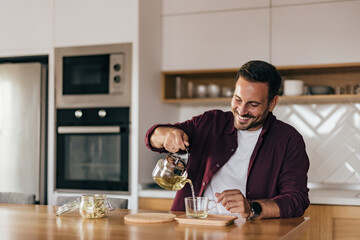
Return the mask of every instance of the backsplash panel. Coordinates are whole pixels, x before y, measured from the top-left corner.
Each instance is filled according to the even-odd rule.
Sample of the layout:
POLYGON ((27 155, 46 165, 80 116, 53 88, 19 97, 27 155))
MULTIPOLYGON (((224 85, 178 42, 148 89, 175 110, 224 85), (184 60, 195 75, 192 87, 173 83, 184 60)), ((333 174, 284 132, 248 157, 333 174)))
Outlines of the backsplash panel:
MULTIPOLYGON (((281 104, 277 105, 274 111, 274 115, 279 119, 292 125, 303 135, 307 151, 310 161, 309 178, 309 182, 319 184, 331 184, 360 185, 360 103, 343 104, 281 104)), ((230 110, 230 106, 184 106, 180 107, 180 121, 184 121, 207 110, 214 109, 230 110)))
POLYGON ((292 125, 303 135, 310 160, 309 182, 324 184, 360 184, 360 104, 292 104, 286 105, 278 105, 275 110, 274 113, 279 119, 292 125))

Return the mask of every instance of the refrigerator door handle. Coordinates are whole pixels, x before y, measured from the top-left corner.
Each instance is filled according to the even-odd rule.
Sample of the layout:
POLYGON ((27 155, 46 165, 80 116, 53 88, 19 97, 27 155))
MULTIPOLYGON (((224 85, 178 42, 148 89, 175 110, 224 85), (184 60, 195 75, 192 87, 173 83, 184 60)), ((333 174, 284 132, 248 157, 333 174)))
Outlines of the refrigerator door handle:
POLYGON ((59 126, 57 130, 58 134, 78 134, 97 133, 120 133, 121 129, 120 126, 59 126))

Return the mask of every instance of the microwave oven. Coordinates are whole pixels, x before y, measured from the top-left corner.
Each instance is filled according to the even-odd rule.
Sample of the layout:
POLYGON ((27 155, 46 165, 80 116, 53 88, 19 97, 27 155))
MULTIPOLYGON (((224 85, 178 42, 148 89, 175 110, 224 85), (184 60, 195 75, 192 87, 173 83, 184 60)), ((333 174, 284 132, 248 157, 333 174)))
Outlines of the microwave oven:
POLYGON ((123 43, 123 44, 71 47, 55 48, 55 71, 56 93, 56 108, 62 108, 85 107, 117 107, 130 106, 131 102, 131 54, 132 48, 131 43, 123 43))

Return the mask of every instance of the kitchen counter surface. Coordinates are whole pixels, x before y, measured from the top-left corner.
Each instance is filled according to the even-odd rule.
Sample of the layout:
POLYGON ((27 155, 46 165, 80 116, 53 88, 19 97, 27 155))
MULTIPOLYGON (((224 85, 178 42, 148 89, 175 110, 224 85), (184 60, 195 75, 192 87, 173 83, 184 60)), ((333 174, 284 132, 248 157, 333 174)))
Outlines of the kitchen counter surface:
MULTIPOLYGON (((86 219, 81 217, 78 212, 74 211, 57 217, 55 213, 57 209, 55 206, 39 205, 0 204, 0 233, 1 239, 10 239, 14 240, 21 239, 54 239, 52 240, 90 239, 94 240, 101 239, 117 239, 121 240, 132 239, 146 239, 150 240, 169 239, 210 239, 208 238, 220 239, 295 239, 303 234, 310 226, 309 218, 305 217, 286 219, 269 219, 258 221, 247 221, 243 219, 236 219, 233 224, 226 226, 212 226, 184 224, 173 221, 162 223, 142 224, 129 222, 124 219, 125 215, 148 212, 155 212, 147 210, 138 210, 118 209, 108 212, 106 217, 97 219, 86 219)), ((183 215, 185 212, 170 212, 178 216, 183 215)))
POLYGON ((341 205, 351 205, 360 206, 360 190, 340 189, 311 189, 309 192, 309 196, 311 204, 320 204, 341 205))
MULTIPOLYGON (((320 204, 341 205, 349 205, 360 206, 360 190, 354 189, 327 188, 310 188, 309 195, 310 200, 311 204, 320 204)), ((140 187, 139 192, 139 197, 158 198, 167 198, 172 199, 175 197, 176 191, 167 191, 157 187, 153 188, 151 187, 140 187)))

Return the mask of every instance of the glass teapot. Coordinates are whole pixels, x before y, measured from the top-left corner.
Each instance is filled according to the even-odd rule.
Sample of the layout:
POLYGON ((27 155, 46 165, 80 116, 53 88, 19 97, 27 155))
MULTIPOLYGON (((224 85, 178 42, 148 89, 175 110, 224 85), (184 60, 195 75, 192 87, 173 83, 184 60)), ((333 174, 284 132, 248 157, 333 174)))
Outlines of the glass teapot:
POLYGON ((82 195, 80 199, 79 197, 76 201, 70 202, 59 207, 56 213, 57 217, 58 216, 67 212, 75 210, 79 207, 79 212, 82 217, 85 218, 100 218, 105 217, 108 210, 112 211, 114 209, 113 208, 108 200, 105 195, 82 195))
POLYGON ((186 183, 191 181, 187 179, 186 165, 188 160, 189 153, 187 147, 185 152, 171 153, 166 156, 165 159, 159 159, 152 173, 152 176, 154 180, 158 185, 167 190, 179 190, 183 188, 186 183))

